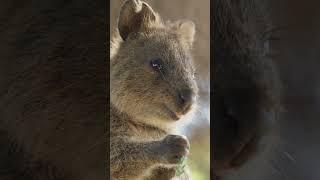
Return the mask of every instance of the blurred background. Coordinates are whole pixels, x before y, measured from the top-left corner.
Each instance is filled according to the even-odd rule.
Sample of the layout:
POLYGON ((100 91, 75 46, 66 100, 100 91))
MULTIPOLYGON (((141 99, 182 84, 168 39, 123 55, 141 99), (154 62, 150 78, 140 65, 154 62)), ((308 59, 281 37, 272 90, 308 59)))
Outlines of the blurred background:
POLYGON ((279 123, 279 133, 277 138, 279 142, 275 144, 271 153, 266 154, 262 154, 244 167, 234 172, 226 179, 231 180, 320 180, 320 113, 320 18, 319 13, 320 2, 309 0, 302 1, 298 0, 268 0, 272 3, 269 9, 274 27, 283 27, 274 33, 274 37, 279 37, 271 43, 274 61, 278 69, 283 85, 283 110, 279 123))
MULTIPOLYGON (((196 33, 193 54, 194 60, 197 70, 198 85, 200 90, 199 107, 194 119, 188 124, 182 124, 181 132, 186 135, 190 141, 191 147, 190 156, 188 160, 188 164, 191 168, 193 179, 198 180, 210 180, 210 170, 210 113, 209 111, 210 107, 209 101, 210 75, 210 0, 144 0, 157 12, 158 12, 164 21, 170 20, 171 21, 183 19, 188 19, 193 21, 196 26, 196 33)), ((115 31, 118 14, 121 6, 124 0, 111 0, 110 5, 110 28, 111 26, 110 37, 112 37, 112 33, 115 31)))

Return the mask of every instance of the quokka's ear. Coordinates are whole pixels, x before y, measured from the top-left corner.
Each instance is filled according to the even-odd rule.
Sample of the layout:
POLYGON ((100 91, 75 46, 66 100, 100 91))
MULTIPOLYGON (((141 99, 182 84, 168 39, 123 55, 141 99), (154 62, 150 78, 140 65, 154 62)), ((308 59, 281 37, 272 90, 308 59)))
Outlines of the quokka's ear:
POLYGON ((151 24, 157 21, 157 15, 148 4, 139 0, 127 0, 123 5, 121 9, 120 14, 118 21, 118 28, 120 35, 123 40, 126 40, 130 33, 132 33, 142 31, 147 28, 151 24))
POLYGON ((195 31, 196 33, 195 25, 192 21, 188 20, 181 20, 176 22, 174 27, 176 31, 180 34, 183 39, 189 46, 190 47, 192 47, 194 41, 195 31))

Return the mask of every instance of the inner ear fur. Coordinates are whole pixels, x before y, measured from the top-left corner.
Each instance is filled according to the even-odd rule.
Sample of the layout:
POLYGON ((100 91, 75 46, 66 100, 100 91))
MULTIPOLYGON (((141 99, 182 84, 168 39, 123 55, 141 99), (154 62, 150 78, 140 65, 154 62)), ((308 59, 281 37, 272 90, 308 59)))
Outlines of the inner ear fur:
POLYGON ((170 23, 171 29, 172 29, 177 32, 176 33, 180 35, 182 41, 186 43, 186 45, 190 48, 192 48, 194 41, 194 39, 196 31, 195 25, 193 21, 187 20, 180 20, 178 21, 177 21, 170 23))
POLYGON ((146 3, 139 0, 127 0, 123 5, 120 11, 119 19, 118 20, 118 28, 120 35, 123 40, 126 40, 129 35, 129 34, 138 32, 146 30, 151 24, 156 23, 158 18, 157 15, 150 6, 146 3))

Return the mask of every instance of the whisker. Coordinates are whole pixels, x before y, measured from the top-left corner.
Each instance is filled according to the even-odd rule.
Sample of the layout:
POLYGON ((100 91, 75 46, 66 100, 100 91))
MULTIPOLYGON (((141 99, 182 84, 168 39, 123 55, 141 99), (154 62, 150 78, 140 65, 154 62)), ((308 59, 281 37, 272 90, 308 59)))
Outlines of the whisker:
POLYGON ((290 160, 291 163, 296 164, 297 164, 297 160, 288 152, 284 150, 282 150, 279 148, 274 150, 278 152, 276 153, 279 153, 280 156, 285 157, 285 159, 286 159, 290 160))
POLYGON ((289 152, 283 151, 283 153, 286 157, 292 161, 292 162, 297 163, 296 159, 292 158, 294 157, 288 153, 289 152))
POLYGON ((291 29, 295 29, 299 27, 300 26, 294 25, 284 25, 280 26, 275 26, 268 29, 261 34, 261 40, 265 41, 268 40, 280 40, 280 38, 278 37, 272 37, 272 34, 276 32, 286 31, 287 30, 291 29))
POLYGON ((275 171, 279 173, 279 176, 280 174, 282 178, 283 176, 283 179, 288 180, 289 179, 288 175, 284 172, 284 169, 283 169, 279 166, 274 163, 276 162, 270 161, 268 162, 270 163, 272 168, 274 168, 275 171))
MULTIPOLYGON (((99 145, 105 142, 105 140, 104 142, 105 138, 103 135, 102 137, 98 139, 95 143, 92 144, 94 145, 92 145, 83 152, 80 153, 87 153, 92 151, 93 150, 99 145)), ((77 154, 71 159, 74 160, 79 160, 79 159, 84 156, 82 156, 78 154, 77 154)))

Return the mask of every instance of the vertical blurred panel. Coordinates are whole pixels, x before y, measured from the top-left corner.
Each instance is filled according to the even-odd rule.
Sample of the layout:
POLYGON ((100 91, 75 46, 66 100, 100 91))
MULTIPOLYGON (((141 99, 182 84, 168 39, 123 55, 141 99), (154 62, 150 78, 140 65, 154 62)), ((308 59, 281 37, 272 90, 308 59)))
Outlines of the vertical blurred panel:
POLYGON ((263 154, 252 161, 245 167, 237 170, 229 176, 228 180, 302 180, 306 179, 311 180, 316 180, 320 179, 320 174, 319 170, 320 162, 320 158, 319 154, 320 148, 319 142, 320 134, 319 108, 320 80, 319 67, 320 69, 320 24, 319 1, 311 0, 302 1, 294 0, 269 0, 271 6, 268 8, 272 18, 273 24, 276 30, 273 35, 277 40, 272 41, 271 48, 274 53, 273 56, 274 61, 277 65, 281 78, 283 86, 283 111, 279 122, 280 128, 280 142, 275 146, 272 156, 264 156, 263 154))
POLYGON ((7 180, 21 179, 26 180, 65 180, 69 179, 84 180, 105 180, 105 164, 106 146, 105 142, 106 130, 107 89, 106 76, 107 72, 105 47, 107 19, 107 9, 106 1, 102 0, 93 1, 89 0, 66 1, 62 0, 13 0, 1 3, 0 12, 0 145, 0 180, 7 180))

